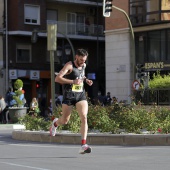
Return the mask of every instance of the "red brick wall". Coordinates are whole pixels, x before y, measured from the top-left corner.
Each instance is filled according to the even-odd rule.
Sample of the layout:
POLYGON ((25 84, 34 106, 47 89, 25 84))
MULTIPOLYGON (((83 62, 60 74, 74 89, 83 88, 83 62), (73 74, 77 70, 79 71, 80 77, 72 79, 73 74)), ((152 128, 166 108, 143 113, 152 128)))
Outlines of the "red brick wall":
MULTIPOLYGON (((107 30, 120 29, 129 27, 128 21, 125 15, 121 12, 116 9, 112 8, 112 12, 110 17, 106 18, 105 23, 105 30, 107 30)), ((113 5, 124 10, 129 16, 129 0, 113 0, 113 5)))

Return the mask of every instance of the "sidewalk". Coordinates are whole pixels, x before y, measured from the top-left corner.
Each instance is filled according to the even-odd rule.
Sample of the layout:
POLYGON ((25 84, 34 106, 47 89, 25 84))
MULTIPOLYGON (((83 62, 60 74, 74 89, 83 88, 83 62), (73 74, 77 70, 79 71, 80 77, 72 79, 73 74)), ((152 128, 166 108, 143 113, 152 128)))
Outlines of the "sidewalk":
MULTIPOLYGON (((116 145, 127 146, 125 145, 132 146, 170 146, 170 134, 117 134, 97 133, 88 133, 87 143, 89 144, 100 145, 116 145)), ((6 124, 4 125, 0 124, 0 129, 12 129, 12 138, 18 140, 30 141, 39 142, 55 143, 68 144, 80 144, 80 141, 81 135, 79 134, 72 133, 68 131, 57 132, 56 136, 52 137, 50 136, 49 132, 39 131, 26 131, 23 125, 15 124, 6 124)))
POLYGON ((18 130, 24 129, 26 128, 22 125, 18 124, 0 124, 0 130, 15 130, 20 129, 18 130))

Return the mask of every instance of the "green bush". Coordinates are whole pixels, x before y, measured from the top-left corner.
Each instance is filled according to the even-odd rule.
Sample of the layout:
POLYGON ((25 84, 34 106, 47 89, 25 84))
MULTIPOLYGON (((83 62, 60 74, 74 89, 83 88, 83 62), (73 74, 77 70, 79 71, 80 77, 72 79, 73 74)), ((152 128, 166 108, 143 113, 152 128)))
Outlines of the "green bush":
POLYGON ((43 118, 38 116, 30 115, 27 114, 27 115, 22 118, 19 118, 19 122, 24 125, 25 125, 26 129, 26 130, 37 131, 41 130, 48 131, 50 126, 50 124, 51 122, 46 120, 43 118))
POLYGON ((149 80, 149 88, 152 89, 160 89, 169 88, 170 86, 170 74, 166 75, 160 75, 160 72, 157 72, 157 73, 153 75, 153 79, 149 80))

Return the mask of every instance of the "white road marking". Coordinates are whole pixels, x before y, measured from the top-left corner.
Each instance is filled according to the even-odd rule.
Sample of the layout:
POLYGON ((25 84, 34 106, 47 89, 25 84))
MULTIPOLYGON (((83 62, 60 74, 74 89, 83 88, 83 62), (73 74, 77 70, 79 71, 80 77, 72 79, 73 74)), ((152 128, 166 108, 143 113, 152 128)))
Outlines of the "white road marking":
MULTIPOLYGON (((102 149, 106 149, 104 150, 109 149, 107 150, 114 149, 112 150, 119 149, 123 149, 123 150, 127 149, 129 150, 133 149, 140 150, 138 149, 142 150, 146 150, 150 149, 150 150, 154 149, 155 150, 160 149, 160 148, 161 147, 161 149, 167 149, 165 150, 170 149, 170 147, 168 146, 104 146, 105 145, 97 146, 93 146, 93 145, 90 147, 95 148, 100 148, 100 150, 102 149)), ((78 148, 80 147, 79 145, 75 146, 71 146, 67 145, 66 146, 62 145, 55 145, 49 146, 51 145, 47 145, 31 144, 33 145, 29 144, 31 145, 25 144, 26 145, 22 144, 8 144, 11 145, 25 147, 31 147, 46 148, 72 148, 70 149, 74 148, 78 148)))
POLYGON ((57 146, 57 145, 50 146, 48 145, 49 146, 45 145, 41 145, 37 144, 33 145, 35 144, 30 145, 24 144, 26 145, 22 144, 8 144, 10 145, 17 146, 26 147, 24 146, 29 147, 34 147, 38 148, 36 147, 45 148, 57 148, 55 147, 62 148, 67 148, 65 147, 70 148, 77 148, 81 146, 77 145, 79 146, 62 146, 64 145, 60 146, 62 145, 57 146))
POLYGON ((27 168, 41 170, 51 170, 49 169, 40 168, 36 167, 28 166, 17 164, 6 162, 0 162, 1 163, 13 166, 15 166, 27 168))

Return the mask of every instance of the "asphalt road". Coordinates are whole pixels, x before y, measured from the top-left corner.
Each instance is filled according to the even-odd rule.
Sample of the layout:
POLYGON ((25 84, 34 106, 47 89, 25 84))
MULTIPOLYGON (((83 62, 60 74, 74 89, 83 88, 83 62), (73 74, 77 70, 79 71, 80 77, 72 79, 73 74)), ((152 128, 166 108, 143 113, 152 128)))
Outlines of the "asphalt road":
POLYGON ((94 145, 92 146, 93 150, 91 154, 80 155, 78 153, 80 146, 78 145, 66 145, 54 143, 55 144, 43 143, 39 143, 24 141, 19 141, 11 139, 11 130, 0 130, 0 170, 107 170, 166 170, 170 169, 170 146, 144 146, 140 147, 116 146, 104 146, 94 145))

